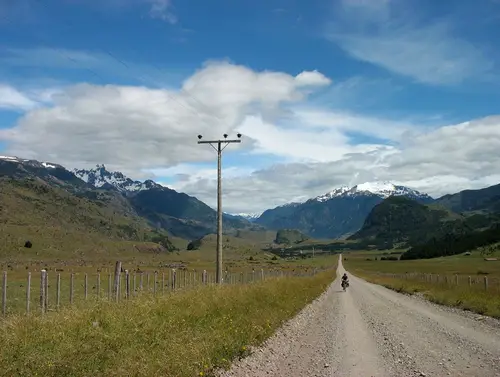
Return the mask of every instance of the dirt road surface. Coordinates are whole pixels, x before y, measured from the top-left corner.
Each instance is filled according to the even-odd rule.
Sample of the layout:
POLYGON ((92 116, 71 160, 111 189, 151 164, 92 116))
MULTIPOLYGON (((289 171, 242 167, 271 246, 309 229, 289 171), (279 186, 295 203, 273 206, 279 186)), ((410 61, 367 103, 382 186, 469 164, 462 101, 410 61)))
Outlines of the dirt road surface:
POLYGON ((299 313, 263 345, 246 358, 236 362, 230 370, 220 373, 219 377, 234 377, 354 376, 358 377, 371 376, 397 377, 410 376, 500 376, 500 321, 461 311, 436 305, 417 297, 400 294, 350 275, 350 287, 344 293, 340 286, 340 278, 344 270, 340 259, 336 280, 325 293, 299 313))

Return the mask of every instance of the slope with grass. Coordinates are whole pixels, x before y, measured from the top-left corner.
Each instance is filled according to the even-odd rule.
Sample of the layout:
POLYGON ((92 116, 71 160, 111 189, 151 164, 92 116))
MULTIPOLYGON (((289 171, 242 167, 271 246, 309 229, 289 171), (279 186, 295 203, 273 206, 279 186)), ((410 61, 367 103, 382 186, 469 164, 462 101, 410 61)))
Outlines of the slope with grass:
MULTIPOLYGON (((29 178, 36 178, 45 182, 50 186, 63 189, 73 195, 102 203, 106 200, 106 205, 112 204, 115 210, 130 213, 143 218, 152 226, 166 230, 170 235, 190 240, 215 232, 216 226, 216 211, 196 198, 161 185, 149 180, 143 182, 131 180, 119 172, 108 172, 104 165, 98 165, 95 169, 69 171, 61 165, 12 157, 0 156, 0 177, 5 177, 17 180, 29 178)), ((224 215, 223 219, 225 232, 233 234, 238 230, 263 230, 263 228, 244 219, 224 215)))
POLYGON ((95 254, 103 254, 119 255, 123 251, 138 252, 134 246, 138 242, 154 250, 175 250, 165 231, 150 228, 144 219, 136 216, 132 209, 119 205, 115 206, 109 203, 106 194, 101 198, 98 192, 93 200, 76 196, 62 188, 54 187, 40 178, 23 178, 19 179, 1 178, 0 183, 0 231, 2 235, 0 246, 0 254, 3 259, 9 260, 48 259, 53 258, 78 259, 95 254), (23 248, 26 240, 31 240, 32 248, 23 248))

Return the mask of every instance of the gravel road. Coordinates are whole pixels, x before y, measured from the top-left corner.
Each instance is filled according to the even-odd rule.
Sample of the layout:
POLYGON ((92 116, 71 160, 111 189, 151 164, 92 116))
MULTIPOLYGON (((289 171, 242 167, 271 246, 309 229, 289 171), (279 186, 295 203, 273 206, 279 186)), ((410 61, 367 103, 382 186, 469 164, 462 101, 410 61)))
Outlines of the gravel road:
POLYGON ((219 373, 220 377, 325 376, 455 376, 500 376, 500 321, 465 312, 436 305, 417 297, 400 294, 350 275, 350 286, 345 293, 340 286, 340 276, 345 272, 340 258, 336 280, 327 291, 276 332, 261 348, 254 349, 251 355, 235 363, 230 370, 219 373))

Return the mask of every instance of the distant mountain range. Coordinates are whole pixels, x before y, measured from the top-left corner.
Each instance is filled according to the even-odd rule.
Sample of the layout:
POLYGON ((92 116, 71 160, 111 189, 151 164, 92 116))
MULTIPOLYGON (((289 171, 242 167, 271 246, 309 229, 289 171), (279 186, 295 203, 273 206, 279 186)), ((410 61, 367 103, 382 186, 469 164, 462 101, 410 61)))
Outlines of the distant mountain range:
MULTIPOLYGON (((121 211, 142 217, 157 228, 166 229, 171 235, 187 239, 195 239, 216 232, 216 211, 196 198, 160 185, 150 180, 143 182, 131 180, 119 172, 109 172, 104 165, 98 165, 94 168, 88 170, 80 169, 71 171, 58 164, 30 160, 7 156, 0 156, 0 176, 18 179, 29 177, 35 177, 51 185, 62 188, 76 196, 99 202, 103 205, 110 205, 119 206, 121 211)), ((231 234, 238 230, 261 229, 263 228, 251 223, 244 218, 224 215, 223 219, 224 233, 231 234)))
POLYGON ((406 187, 395 185, 389 182, 371 182, 350 187, 344 186, 333 190, 325 194, 308 200, 302 203, 290 203, 266 211, 254 222, 275 230, 286 228, 297 229, 310 237, 324 239, 346 237, 360 229, 371 210, 386 198, 392 196, 403 196, 421 203, 430 203, 434 200, 428 195, 406 187))
MULTIPOLYGON (((109 172, 104 165, 98 165, 92 169, 76 169, 71 171, 59 164, 0 155, 0 176, 21 179, 28 177, 35 177, 51 185, 65 190, 73 195, 97 202, 102 206, 111 206, 121 213, 141 217, 154 227, 166 230, 172 235, 191 240, 216 232, 216 211, 196 198, 161 185, 151 180, 135 181, 118 172, 109 172)), ((479 190, 466 190, 456 194, 446 195, 435 200, 426 194, 410 188, 386 182, 371 182, 349 187, 338 187, 329 192, 303 202, 295 202, 267 210, 260 214, 246 213, 224 214, 224 234, 234 234, 243 230, 266 230, 295 229, 312 238, 320 239, 347 238, 361 229, 374 207, 391 197, 400 197, 410 199, 422 205, 433 203, 440 205, 456 213, 475 211, 479 213, 500 211, 500 185, 494 186, 479 190)))

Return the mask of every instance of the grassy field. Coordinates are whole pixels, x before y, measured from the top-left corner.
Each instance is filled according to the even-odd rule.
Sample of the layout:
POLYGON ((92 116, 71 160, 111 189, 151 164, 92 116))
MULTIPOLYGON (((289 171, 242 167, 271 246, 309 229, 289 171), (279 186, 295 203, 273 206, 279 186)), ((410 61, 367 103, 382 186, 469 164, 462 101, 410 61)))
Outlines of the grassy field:
MULTIPOLYGON (((114 273, 115 259, 90 258, 77 264, 61 260, 50 263, 14 263, 3 266, 8 278, 7 297, 7 314, 26 312, 26 297, 28 272, 31 272, 31 293, 30 302, 31 310, 38 310, 40 286, 40 269, 47 268, 49 281, 48 294, 49 307, 52 311, 56 306, 56 292, 57 274, 61 275, 60 296, 61 307, 69 304, 70 288, 70 275, 74 275, 74 303, 85 301, 85 274, 87 274, 87 299, 95 299, 99 294, 102 299, 108 299, 109 275, 114 273)), ((131 274, 130 283, 133 291, 135 274, 135 286, 138 292, 142 273, 142 291, 152 292, 155 285, 157 294, 162 294, 172 289, 172 268, 176 268, 176 288, 192 287, 201 284, 203 270, 207 271, 208 282, 212 282, 215 278, 215 245, 207 244, 200 250, 190 252, 186 251, 159 254, 144 253, 139 256, 121 255, 115 258, 122 261, 122 268, 129 270, 131 274), (154 283, 154 273, 157 272, 156 285, 154 283)), ((323 269, 329 267, 336 256, 327 256, 323 255, 305 259, 289 260, 278 258, 274 261, 274 255, 263 252, 258 249, 234 248, 229 247, 224 249, 223 259, 224 275, 230 284, 260 279, 262 269, 267 277, 275 271, 282 271, 286 274, 303 274, 311 272, 316 268, 323 269)), ((125 274, 122 274, 121 285, 125 288, 125 274)), ((125 289, 121 288, 121 297, 125 299, 125 289)))
POLYGON ((47 316, 11 316, 0 324, 0 342, 2 349, 0 356, 1 374, 7 376, 121 376, 125 375, 144 376, 210 376, 215 367, 228 367, 232 359, 246 354, 250 346, 259 344, 273 333, 279 326, 325 290, 335 276, 336 256, 331 256, 318 263, 329 265, 331 269, 310 277, 275 278, 251 284, 216 287, 202 287, 154 298, 146 296, 118 303, 89 302, 85 307, 67 308, 47 316))
MULTIPOLYGON (((344 265, 346 269, 356 275, 374 283, 380 284, 395 290, 412 294, 417 293, 422 294, 431 301, 449 306, 453 306, 495 317, 500 318, 500 261, 485 261, 479 250, 475 250, 469 255, 460 255, 423 260, 401 261, 381 260, 381 258, 391 256, 388 251, 363 251, 344 254, 344 265), (484 276, 488 278, 488 289, 485 289, 484 276), (471 281, 469 286, 469 276, 471 281)), ((489 257, 500 259, 500 253, 497 252, 489 257)))

